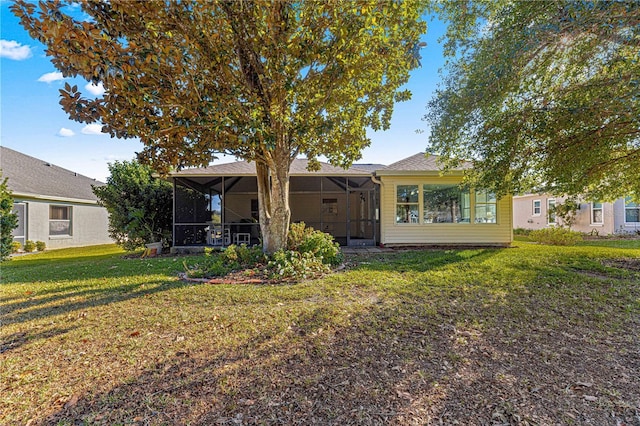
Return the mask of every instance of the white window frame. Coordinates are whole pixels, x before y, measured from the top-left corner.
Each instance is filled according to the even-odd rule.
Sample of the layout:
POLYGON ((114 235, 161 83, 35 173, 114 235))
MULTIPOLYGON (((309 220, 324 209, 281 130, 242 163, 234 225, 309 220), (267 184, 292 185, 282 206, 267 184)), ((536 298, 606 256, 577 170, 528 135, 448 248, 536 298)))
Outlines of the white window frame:
POLYGON ((590 223, 593 225, 603 225, 604 223, 604 204, 601 202, 591 202, 590 205, 590 223), (601 218, 600 222, 595 221, 594 218, 594 211, 598 211, 598 209, 602 213, 600 214, 601 218), (595 207, 596 203, 600 205, 600 207, 595 207))
POLYGON ((394 193, 395 204, 394 221, 396 225, 400 225, 404 226, 409 225, 417 225, 421 223, 420 216, 422 211, 421 204, 422 199, 421 190, 421 184, 408 183, 406 184, 397 184, 395 187, 395 195, 394 193), (401 202, 398 201, 398 187, 416 187, 417 194, 418 198, 416 202, 411 201, 401 202), (416 206, 417 215, 415 218, 410 215, 407 222, 398 222, 397 216, 398 206, 416 206))
POLYGON ((73 209, 71 205, 67 205, 49 204, 49 238, 70 238, 73 234, 73 209), (68 233, 64 234, 52 233, 52 224, 56 222, 60 223, 63 222, 68 223, 68 233), (52 208, 63 208, 67 209, 67 219, 52 219, 52 208))
POLYGON ((493 192, 488 191, 480 189, 473 190, 473 207, 473 219, 475 224, 488 225, 498 225, 499 216, 499 211, 498 207, 499 201, 493 192), (492 205, 495 206, 495 217, 493 221, 487 221, 479 222, 476 214, 478 205, 483 205, 488 206, 492 205), (486 202, 478 202, 478 194, 482 193, 486 193, 486 198, 490 198, 489 195, 490 193, 493 198, 495 198, 495 202, 488 201, 486 202))
POLYGON ((629 207, 628 205, 632 203, 631 197, 629 196, 628 196, 624 198, 624 223, 627 224, 632 225, 636 225, 640 224, 640 221, 637 222, 628 222, 627 219, 627 210, 639 210, 638 215, 640 220, 640 203, 633 203, 637 205, 635 206, 629 207))
POLYGON ((557 223, 557 214, 552 212, 556 205, 556 199, 554 198, 549 198, 551 199, 547 199, 547 224, 550 225, 556 225, 557 223), (553 216, 553 221, 552 218, 552 214, 553 216))
POLYGON ((532 216, 536 217, 541 216, 541 208, 542 204, 540 199, 537 199, 532 201, 532 216), (536 207, 536 202, 537 204, 537 208, 536 207), (537 210, 537 212, 536 213, 536 208, 537 210))

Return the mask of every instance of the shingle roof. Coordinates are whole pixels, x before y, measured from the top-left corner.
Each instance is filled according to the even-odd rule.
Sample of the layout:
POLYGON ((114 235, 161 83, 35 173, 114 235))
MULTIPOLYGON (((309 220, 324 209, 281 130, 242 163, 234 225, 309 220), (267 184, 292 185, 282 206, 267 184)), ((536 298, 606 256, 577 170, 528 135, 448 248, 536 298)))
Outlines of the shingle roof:
POLYGON ((8 178, 7 185, 14 195, 31 196, 38 196, 44 198, 51 197, 58 199, 98 201, 92 190, 91 185, 101 186, 103 183, 44 161, 5 147, 0 147, 0 168, 2 172, 2 178, 8 178))
MULTIPOLYGON (((214 165, 202 168, 185 169, 180 171, 171 173, 170 176, 183 176, 187 177, 206 176, 252 176, 256 175, 255 163, 249 163, 245 161, 240 161, 236 162, 214 165)), ((337 167, 324 162, 320 162, 320 171, 307 171, 308 160, 304 159, 295 159, 290 168, 290 176, 297 176, 313 175, 326 176, 367 176, 371 175, 371 170, 355 165, 348 169, 337 167)))
MULTIPOLYGON (((380 171, 386 174, 390 174, 394 172, 439 172, 443 169, 438 163, 439 156, 433 155, 426 155, 425 153, 421 152, 391 164, 380 171)), ((465 163, 463 166, 455 170, 463 170, 471 167, 471 163, 465 163)))

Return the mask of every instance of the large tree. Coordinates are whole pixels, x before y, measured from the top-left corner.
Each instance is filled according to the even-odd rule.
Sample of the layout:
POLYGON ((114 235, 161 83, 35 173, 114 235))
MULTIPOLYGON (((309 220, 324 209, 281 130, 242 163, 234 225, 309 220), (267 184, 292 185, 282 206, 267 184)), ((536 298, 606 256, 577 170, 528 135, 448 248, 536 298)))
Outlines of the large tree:
POLYGON ((418 65, 419 38, 426 30, 421 1, 342 1, 292 0, 166 1, 81 1, 82 19, 75 19, 61 2, 43 2, 38 7, 21 0, 11 8, 32 36, 45 44, 54 64, 66 77, 78 75, 105 86, 106 93, 96 99, 83 97, 76 87, 67 86, 61 92, 61 105, 74 121, 103 123, 103 131, 117 137, 139 137, 146 147, 139 157, 163 173, 174 167, 207 165, 217 153, 230 154, 257 164, 259 213, 264 249, 270 253, 285 245, 289 219, 289 168, 293 159, 303 154, 315 163, 318 156, 325 155, 333 165, 347 166, 360 157, 360 151, 370 143, 365 129, 387 129, 395 102, 409 99, 410 93, 401 87, 408 81, 409 71, 418 65))
POLYGON ((451 159, 448 166, 462 159, 473 159, 475 166, 469 177, 473 184, 495 189, 500 193, 526 191, 536 189, 571 195, 584 194, 595 199, 611 199, 623 195, 640 194, 640 4, 636 1, 492 1, 447 1, 439 3, 435 10, 449 23, 446 37, 445 52, 448 58, 443 83, 430 103, 426 118, 431 126, 429 149, 451 159))

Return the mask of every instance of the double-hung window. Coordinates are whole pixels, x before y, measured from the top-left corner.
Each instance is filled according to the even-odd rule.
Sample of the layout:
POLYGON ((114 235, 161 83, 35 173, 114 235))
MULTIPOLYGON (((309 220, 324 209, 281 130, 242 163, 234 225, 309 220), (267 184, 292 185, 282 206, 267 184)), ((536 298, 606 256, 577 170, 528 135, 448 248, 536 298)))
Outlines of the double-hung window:
POLYGON ((50 205, 49 214, 49 236, 72 236, 72 206, 50 205))
POLYGON ((541 214, 541 200, 533 200, 533 213, 532 211, 533 216, 540 216, 541 214))
POLYGON ((398 185, 396 191, 397 192, 396 199, 396 223, 419 223, 419 196, 418 185, 398 185))
POLYGON ((497 199, 494 193, 483 190, 477 190, 475 193, 475 223, 497 223, 497 199))
POLYGON ((603 203, 599 202, 592 202, 591 205, 591 224, 593 224, 600 225, 604 223, 603 207, 603 203))
POLYGON ((625 223, 640 223, 640 203, 632 202, 631 197, 625 197, 625 223))

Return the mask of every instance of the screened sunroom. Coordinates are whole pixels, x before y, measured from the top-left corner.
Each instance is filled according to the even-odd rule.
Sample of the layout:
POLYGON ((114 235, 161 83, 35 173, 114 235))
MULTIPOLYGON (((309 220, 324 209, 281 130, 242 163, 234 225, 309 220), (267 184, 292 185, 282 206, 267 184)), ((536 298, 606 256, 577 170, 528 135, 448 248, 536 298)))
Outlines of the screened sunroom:
MULTIPOLYGON (((174 212, 173 239, 175 247, 222 247, 232 244, 260 244, 260 227, 258 221, 258 194, 254 163, 236 162, 197 169, 189 169, 174 173, 170 177, 174 186, 174 212)), ((299 222, 331 234, 342 245, 377 245, 379 232, 378 221, 378 186, 372 181, 370 169, 354 167, 344 170, 322 162, 320 171, 312 172, 306 170, 307 160, 295 160, 291 167, 290 188, 291 222, 299 222)))

